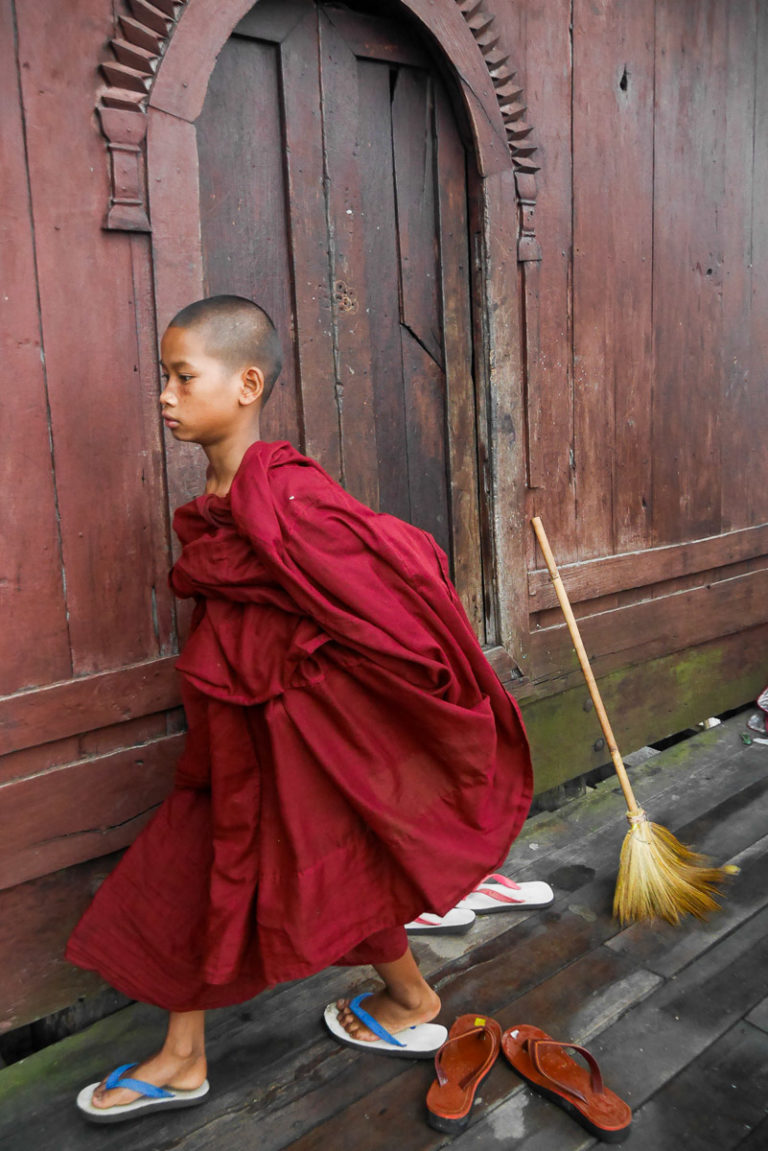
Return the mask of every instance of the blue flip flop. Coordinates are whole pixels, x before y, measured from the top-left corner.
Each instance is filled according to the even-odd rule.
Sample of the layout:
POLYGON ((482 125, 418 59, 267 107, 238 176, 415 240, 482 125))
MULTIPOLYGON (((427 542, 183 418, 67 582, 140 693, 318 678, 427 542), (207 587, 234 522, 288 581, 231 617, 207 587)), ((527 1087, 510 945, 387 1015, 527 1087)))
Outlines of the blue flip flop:
POLYGON ((94 1083, 81 1090, 77 1097, 76 1105, 85 1118, 94 1123, 115 1123, 142 1116, 160 1109, 175 1109, 199 1105, 205 1101, 210 1089, 207 1078, 200 1087, 192 1090, 184 1090, 173 1088, 161 1088, 149 1083, 129 1077, 125 1073, 136 1067, 136 1063, 122 1065, 113 1071, 104 1082, 106 1089, 123 1087, 140 1093, 142 1097, 130 1103, 106 1108, 95 1107, 92 1102, 93 1094, 101 1083, 94 1083))
POLYGON ((352 1038, 338 1020, 338 1009, 335 1003, 327 1006, 324 1013, 324 1022, 333 1036, 342 1044, 364 1051, 403 1058, 431 1059, 446 1041, 448 1033, 444 1026, 432 1023, 419 1024, 392 1035, 360 1006, 362 1000, 371 996, 370 992, 358 996, 350 1001, 349 1008, 362 1023, 378 1037, 374 1042, 352 1038))

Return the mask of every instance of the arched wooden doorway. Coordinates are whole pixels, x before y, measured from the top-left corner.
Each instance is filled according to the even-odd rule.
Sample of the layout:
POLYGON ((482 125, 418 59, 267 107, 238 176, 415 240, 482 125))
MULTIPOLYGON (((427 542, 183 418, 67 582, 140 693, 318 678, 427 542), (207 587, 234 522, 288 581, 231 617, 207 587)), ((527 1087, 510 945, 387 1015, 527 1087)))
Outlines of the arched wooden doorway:
MULTIPOLYGON (((146 138, 156 315, 160 332, 177 309, 208 291, 245 291, 272 310, 291 352, 280 391, 266 410, 265 435, 292 439, 369 503, 404 516, 432 531, 452 558, 454 579, 490 659, 504 681, 524 665, 528 615, 525 581, 522 302, 518 244, 520 204, 501 101, 515 97, 504 60, 483 49, 455 0, 351 0, 346 6, 317 0, 223 0, 217 9, 189 2, 171 38, 149 95, 146 138)), ((175 444, 168 448, 167 473, 171 507, 199 491, 200 463, 197 451, 175 444)))
POLYGON ((196 126, 204 293, 233 292, 256 299, 273 314, 288 354, 282 380, 264 416, 267 438, 287 438, 317 459, 359 499, 428 529, 450 556, 461 596, 480 635, 485 639, 477 464, 478 452, 474 394, 468 179, 478 179, 467 159, 443 82, 411 27, 315 0, 261 0, 236 28, 219 55, 196 126))

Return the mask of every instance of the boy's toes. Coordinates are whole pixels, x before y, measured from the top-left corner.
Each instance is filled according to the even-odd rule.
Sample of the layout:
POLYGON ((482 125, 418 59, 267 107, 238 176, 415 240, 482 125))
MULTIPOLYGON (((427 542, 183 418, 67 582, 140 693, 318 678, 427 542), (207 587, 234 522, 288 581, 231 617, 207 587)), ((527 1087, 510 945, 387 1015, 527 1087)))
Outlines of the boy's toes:
POLYGON ((338 1010, 338 1021, 347 1033, 352 1037, 356 1039, 368 1041, 374 1041, 376 1037, 361 1021, 350 1009, 348 1000, 339 1000, 336 1005, 338 1010))

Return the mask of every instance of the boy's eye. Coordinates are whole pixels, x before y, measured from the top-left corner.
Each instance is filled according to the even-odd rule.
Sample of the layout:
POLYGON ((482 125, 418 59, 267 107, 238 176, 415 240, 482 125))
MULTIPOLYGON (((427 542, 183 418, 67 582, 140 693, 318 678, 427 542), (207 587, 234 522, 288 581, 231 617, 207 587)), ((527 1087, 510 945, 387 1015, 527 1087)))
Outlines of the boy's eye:
POLYGON ((191 377, 193 376, 180 374, 179 378, 182 382, 187 383, 194 377, 191 377))

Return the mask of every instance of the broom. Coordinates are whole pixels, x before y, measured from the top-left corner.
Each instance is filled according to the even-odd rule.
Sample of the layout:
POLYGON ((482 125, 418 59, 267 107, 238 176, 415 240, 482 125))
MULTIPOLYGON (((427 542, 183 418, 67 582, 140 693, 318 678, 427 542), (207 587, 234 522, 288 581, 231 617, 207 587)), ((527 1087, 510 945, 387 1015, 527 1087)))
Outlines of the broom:
POLYGON ((623 842, 612 913, 624 924, 634 920, 661 918, 677 925, 682 915, 689 913, 701 918, 719 906, 713 895, 727 876, 738 872, 739 868, 731 866, 720 868, 707 866, 705 858, 680 843, 669 830, 648 821, 645 812, 638 806, 590 665, 569 600, 555 562, 541 519, 534 516, 532 523, 570 633, 627 805, 628 831, 623 842))

